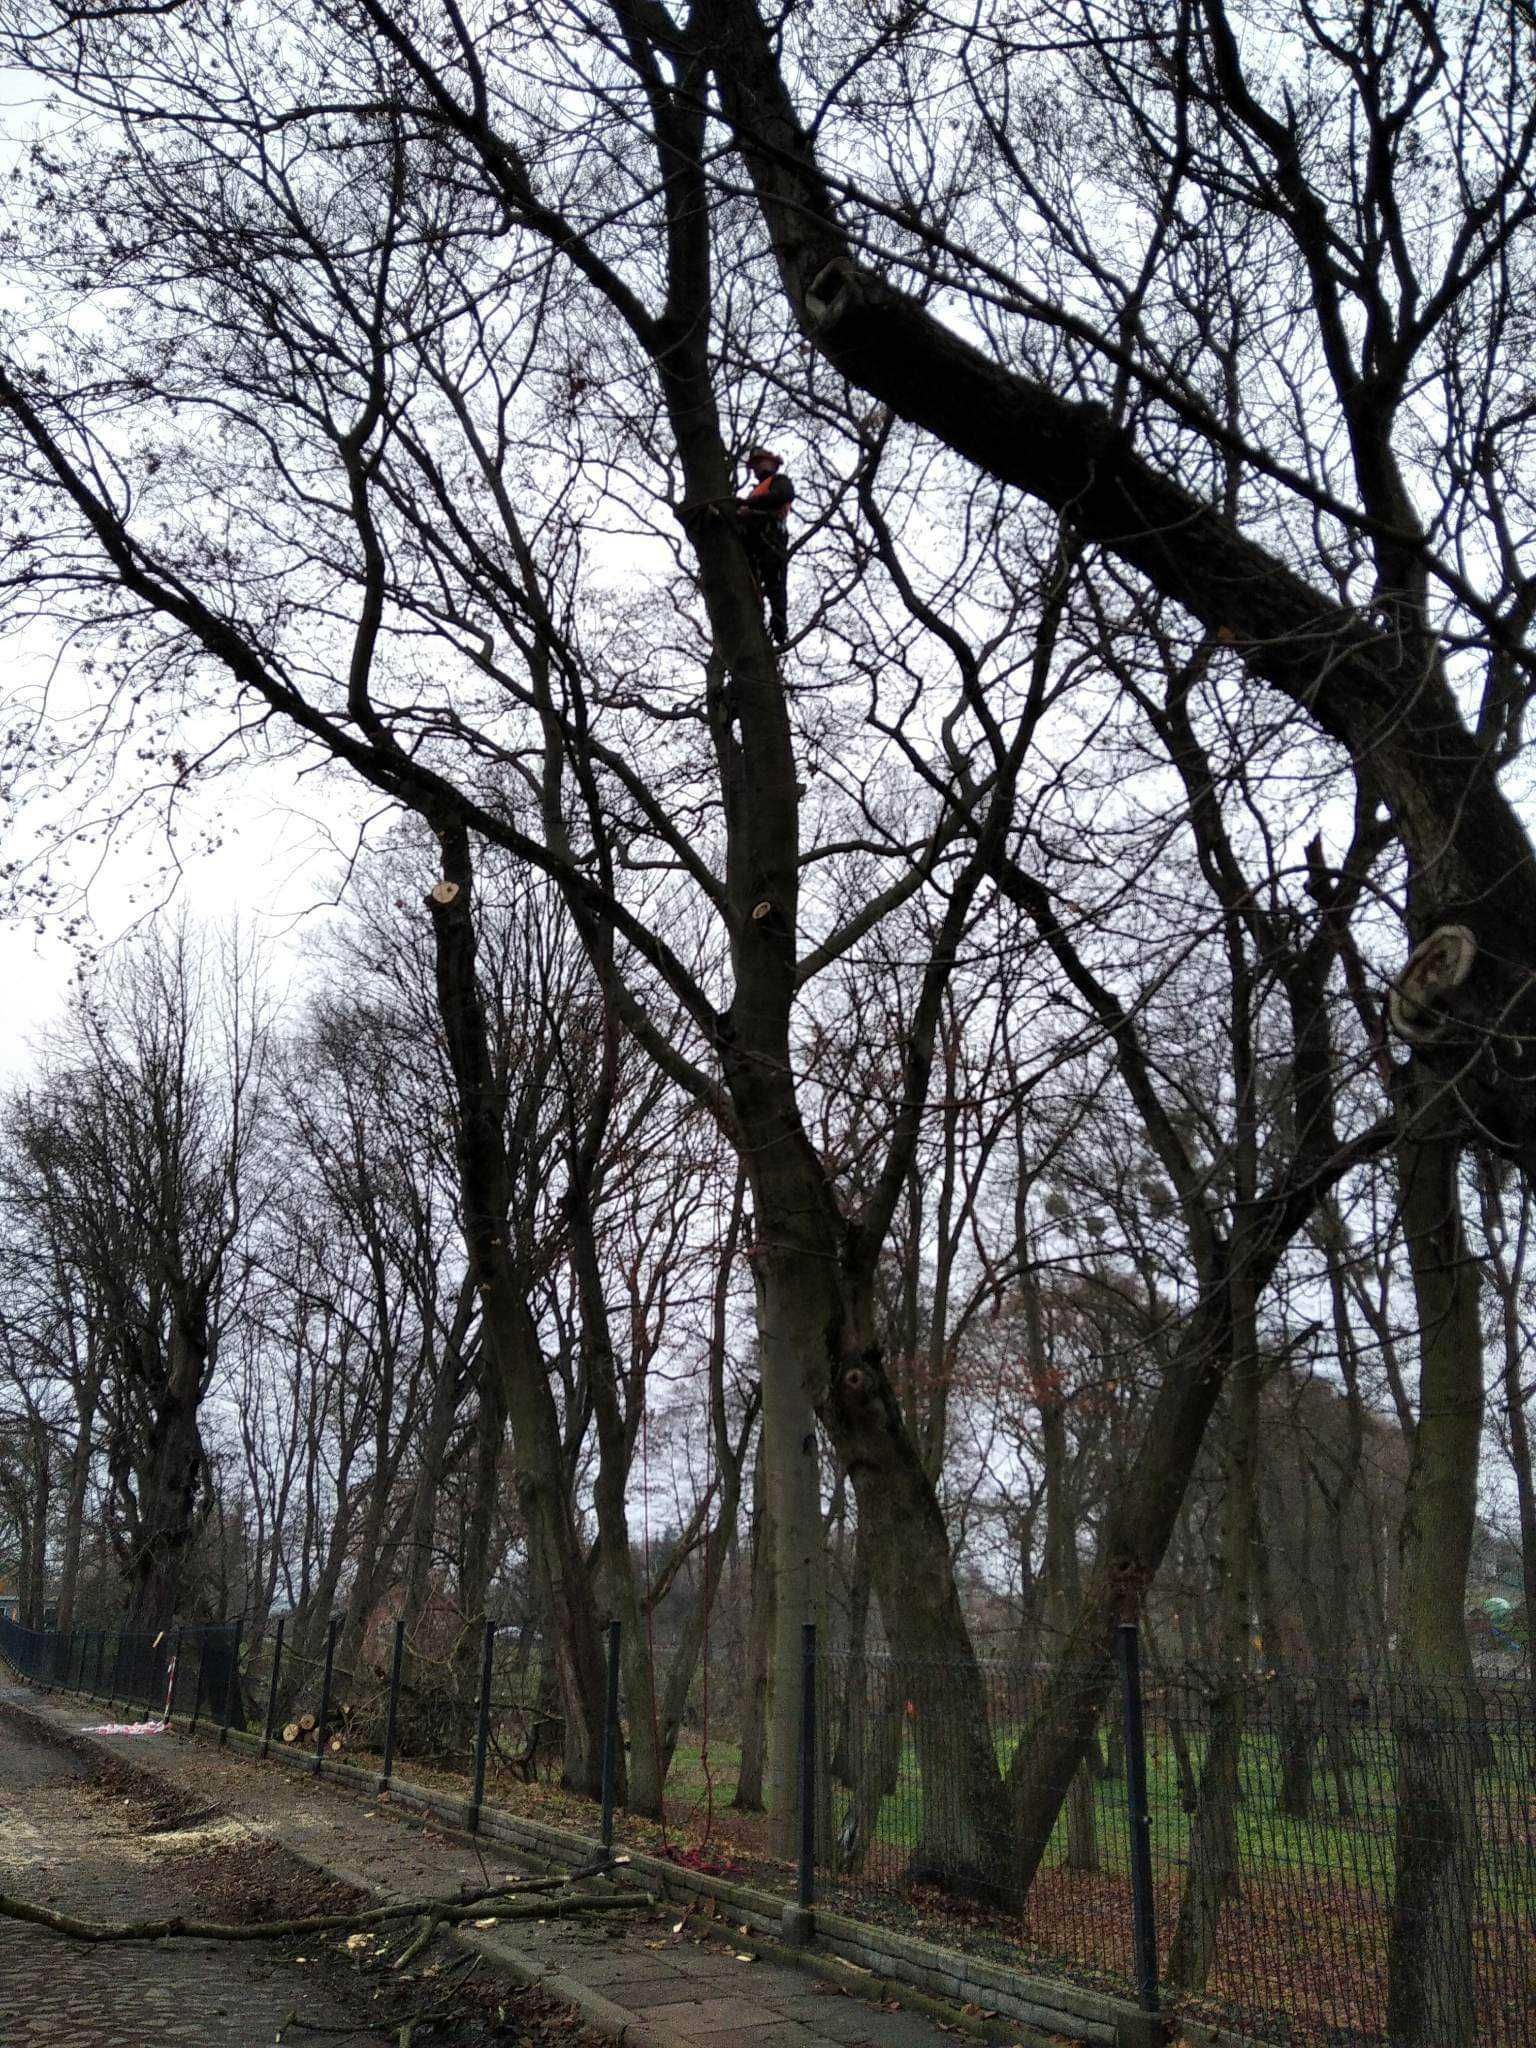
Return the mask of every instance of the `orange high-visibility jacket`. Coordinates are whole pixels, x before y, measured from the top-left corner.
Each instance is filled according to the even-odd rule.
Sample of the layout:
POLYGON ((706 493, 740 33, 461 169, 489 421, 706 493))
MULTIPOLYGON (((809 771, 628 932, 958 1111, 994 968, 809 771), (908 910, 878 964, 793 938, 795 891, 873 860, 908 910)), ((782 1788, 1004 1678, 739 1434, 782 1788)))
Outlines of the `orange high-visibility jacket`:
POLYGON ((744 516, 753 521, 773 522, 775 526, 787 523, 790 507, 794 499, 794 489, 790 480, 781 470, 755 484, 738 502, 739 509, 744 516))

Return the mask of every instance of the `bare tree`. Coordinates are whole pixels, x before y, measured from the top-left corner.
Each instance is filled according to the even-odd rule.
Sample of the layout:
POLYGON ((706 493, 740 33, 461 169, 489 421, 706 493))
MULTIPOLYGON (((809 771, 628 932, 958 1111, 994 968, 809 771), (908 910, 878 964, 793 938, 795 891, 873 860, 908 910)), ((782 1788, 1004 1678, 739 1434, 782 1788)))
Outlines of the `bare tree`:
POLYGON ((120 957, 76 1006, 67 1029, 52 1046, 48 1087, 20 1100, 12 1111, 12 1200, 24 1192, 48 1220, 40 1242, 55 1245, 64 1284, 84 1307, 101 1365, 102 1446, 110 1482, 110 1526, 125 1581, 127 1614, 137 1627, 164 1627, 177 1613, 183 1570, 208 1496, 200 1409, 217 1367, 221 1333, 241 1298, 241 1238, 261 1200, 269 1026, 255 966, 234 942, 217 949, 184 929, 120 957))

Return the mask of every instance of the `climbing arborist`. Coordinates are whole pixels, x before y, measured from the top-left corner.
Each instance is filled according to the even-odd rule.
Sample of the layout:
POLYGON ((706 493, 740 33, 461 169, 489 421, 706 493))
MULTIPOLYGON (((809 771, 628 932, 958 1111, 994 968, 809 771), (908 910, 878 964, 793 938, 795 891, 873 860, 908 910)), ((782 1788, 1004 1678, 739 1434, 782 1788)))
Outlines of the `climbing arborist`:
POLYGON ((767 605, 771 637, 779 648, 787 642, 787 522, 795 491, 778 454, 764 448, 754 448, 747 456, 747 467, 755 480, 752 486, 736 503, 749 560, 767 605))

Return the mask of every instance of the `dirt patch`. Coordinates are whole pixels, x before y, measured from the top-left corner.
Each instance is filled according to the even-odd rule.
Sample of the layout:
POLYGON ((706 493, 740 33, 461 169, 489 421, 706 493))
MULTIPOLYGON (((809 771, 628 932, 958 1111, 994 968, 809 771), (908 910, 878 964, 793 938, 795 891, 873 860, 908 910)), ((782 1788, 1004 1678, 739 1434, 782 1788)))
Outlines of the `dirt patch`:
POLYGON ((121 1758, 103 1751, 87 1737, 68 1735, 41 1718, 12 1703, 0 1701, 0 1717, 24 1732, 30 1745, 70 1757, 76 1768, 74 1774, 104 1796, 133 1802, 141 1829, 158 1832, 173 1829, 212 1811, 178 1787, 121 1758))

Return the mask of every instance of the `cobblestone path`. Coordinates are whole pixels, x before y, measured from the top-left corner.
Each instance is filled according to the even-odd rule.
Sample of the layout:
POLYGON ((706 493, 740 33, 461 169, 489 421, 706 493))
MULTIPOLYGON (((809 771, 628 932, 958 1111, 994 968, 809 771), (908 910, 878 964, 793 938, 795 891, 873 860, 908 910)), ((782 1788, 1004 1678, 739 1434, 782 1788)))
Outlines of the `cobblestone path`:
MULTIPOLYGON (((342 2027, 356 2016, 327 1989, 320 1958, 312 1969, 296 1960, 294 1951, 213 1943, 86 1947, 13 1921, 0 1921, 0 2045, 12 2048, 249 2048, 273 2041, 286 2017, 299 2006, 306 2020, 342 2027)), ((160 1912, 208 1912, 195 1879, 218 1835, 146 1834, 142 1804, 96 1782, 86 1764, 0 1717, 0 1889, 89 1918, 137 1918, 160 1912), (190 1843, 202 1845, 204 1857, 183 1855, 190 1843)), ((293 2036, 343 2042, 340 2034, 293 2036)))

